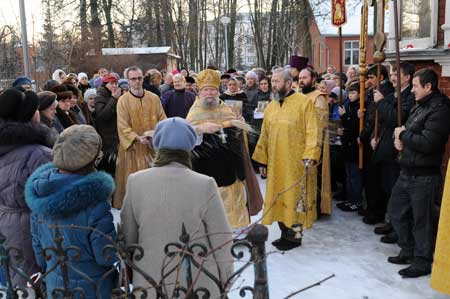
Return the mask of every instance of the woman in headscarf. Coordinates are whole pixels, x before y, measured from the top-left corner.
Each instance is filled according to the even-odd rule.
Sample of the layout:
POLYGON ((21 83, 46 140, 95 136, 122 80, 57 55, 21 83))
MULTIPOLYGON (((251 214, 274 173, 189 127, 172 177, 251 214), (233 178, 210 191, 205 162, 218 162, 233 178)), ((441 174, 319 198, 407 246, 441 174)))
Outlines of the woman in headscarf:
POLYGON ((59 69, 58 69, 54 71, 52 75, 52 79, 56 81, 60 84, 65 80, 67 75, 66 74, 63 70, 59 69))

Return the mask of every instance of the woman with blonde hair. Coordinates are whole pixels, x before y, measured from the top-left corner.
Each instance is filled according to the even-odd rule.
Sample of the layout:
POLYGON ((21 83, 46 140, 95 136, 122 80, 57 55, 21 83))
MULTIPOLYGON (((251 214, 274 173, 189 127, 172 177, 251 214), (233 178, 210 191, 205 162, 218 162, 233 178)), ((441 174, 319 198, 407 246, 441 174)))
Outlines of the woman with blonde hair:
POLYGON ((357 82, 359 82, 359 68, 357 65, 353 65, 349 67, 348 68, 346 74, 348 79, 346 85, 345 84, 345 89, 348 89, 350 86, 351 85, 357 82))
POLYGON ((143 88, 161 97, 161 93, 159 89, 160 86, 162 82, 162 78, 161 74, 158 70, 154 69, 149 69, 146 73, 144 77, 143 88))

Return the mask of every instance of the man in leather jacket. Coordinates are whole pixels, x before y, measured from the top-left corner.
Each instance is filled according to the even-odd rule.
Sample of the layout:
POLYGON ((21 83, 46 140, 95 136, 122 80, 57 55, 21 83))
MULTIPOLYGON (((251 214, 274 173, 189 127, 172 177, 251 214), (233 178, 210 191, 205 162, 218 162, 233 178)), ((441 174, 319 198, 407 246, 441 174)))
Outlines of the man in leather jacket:
POLYGON ((416 105, 412 108, 408 120, 404 126, 395 128, 394 133, 394 143, 397 150, 401 151, 399 161, 401 173, 393 189, 389 204, 388 211, 393 226, 399 237, 398 244, 401 248, 399 255, 388 259, 389 263, 408 265, 412 265, 399 271, 400 276, 411 278, 428 275, 431 271, 436 236, 437 204, 442 185, 441 169, 442 159, 450 131, 450 100, 438 90, 438 76, 432 69, 423 69, 414 73, 412 91, 415 95, 416 105))

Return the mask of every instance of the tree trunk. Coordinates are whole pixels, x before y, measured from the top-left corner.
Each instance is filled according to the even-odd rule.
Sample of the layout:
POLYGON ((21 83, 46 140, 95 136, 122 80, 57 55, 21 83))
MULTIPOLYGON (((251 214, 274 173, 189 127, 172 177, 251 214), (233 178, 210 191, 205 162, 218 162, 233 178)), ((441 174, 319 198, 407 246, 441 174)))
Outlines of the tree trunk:
POLYGON ((156 29, 156 42, 157 46, 161 46, 164 45, 163 40, 161 24, 161 16, 160 11, 161 5, 160 0, 154 0, 154 3, 155 19, 156 25, 155 23, 156 29))
POLYGON ((197 45, 199 37, 198 34, 198 5, 197 0, 189 0, 189 22, 188 26, 189 30, 188 35, 189 33, 189 67, 193 69, 197 66, 197 53, 198 47, 197 45))
POLYGON ((231 20, 228 29, 228 39, 229 59, 229 65, 230 67, 234 65, 235 64, 234 57, 234 52, 235 46, 234 42, 236 26, 237 16, 237 0, 230 0, 231 2, 230 3, 229 16, 231 20))
POLYGON ((102 0, 103 8, 103 12, 104 12, 107 24, 108 42, 109 47, 111 48, 115 48, 115 40, 114 31, 113 27, 111 9, 112 11, 112 0, 102 0))
POLYGON ((269 23, 269 35, 268 48, 266 60, 266 65, 270 66, 272 67, 276 65, 276 59, 275 61, 276 53, 276 48, 277 24, 277 14, 278 0, 272 0, 271 10, 270 14, 269 23))
POLYGON ((87 5, 86 0, 80 0, 80 8, 79 6, 80 19, 81 39, 82 45, 87 45, 88 39, 89 30, 88 26, 87 13, 87 5))
POLYGON ((101 24, 99 16, 99 11, 98 0, 90 0, 90 1, 91 23, 90 23, 93 40, 93 45, 95 52, 96 56, 99 57, 103 54, 101 54, 102 44, 102 31, 101 24))
POLYGON ((174 31, 174 29, 172 25, 172 20, 171 13, 172 5, 171 1, 167 0, 161 0, 162 19, 163 19, 164 28, 163 33, 164 31, 164 45, 174 47, 174 51, 177 52, 176 49, 176 44, 173 40, 172 36, 174 31))
POLYGON ((311 36, 309 28, 309 20, 312 15, 312 11, 309 5, 308 0, 299 0, 299 10, 300 18, 296 32, 296 39, 301 47, 303 56, 308 57, 312 64, 312 45, 311 36))
POLYGON ((153 19, 153 4, 151 0, 145 0, 144 15, 145 20, 144 21, 143 32, 142 32, 145 37, 144 38, 146 42, 146 44, 149 48, 155 44, 155 39, 154 35, 149 34, 151 35, 146 34, 146 32, 154 32, 156 28, 154 28, 153 19))

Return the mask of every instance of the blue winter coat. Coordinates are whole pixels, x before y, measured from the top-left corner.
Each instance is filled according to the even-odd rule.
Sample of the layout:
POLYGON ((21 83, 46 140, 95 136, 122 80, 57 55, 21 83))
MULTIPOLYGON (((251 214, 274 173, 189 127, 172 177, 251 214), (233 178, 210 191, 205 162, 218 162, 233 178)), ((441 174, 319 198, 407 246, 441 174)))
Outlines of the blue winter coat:
MULTIPOLYGON (((85 292, 86 298, 111 298, 111 292, 114 285, 115 271, 112 264, 117 260, 114 254, 112 260, 103 255, 103 249, 106 245, 111 244, 115 237, 115 230, 109 201, 114 189, 114 183, 111 176, 103 172, 94 172, 87 175, 65 174, 59 173, 54 164, 50 163, 37 169, 28 180, 25 189, 26 201, 32 212, 31 221, 31 230, 33 247, 38 263, 43 271, 51 269, 57 262, 52 251, 51 258, 46 260, 42 254, 44 248, 55 247, 55 229, 48 226, 56 224, 60 226, 59 230, 63 237, 63 248, 74 246, 80 248, 80 258, 76 261, 69 259, 69 268, 70 288, 82 288, 85 292), (70 225, 74 225, 93 228, 107 235, 109 239, 96 231, 66 227, 70 225), (74 270, 75 269, 90 277, 93 281, 89 281, 74 270), (106 278, 100 279, 106 274, 106 278)), ((49 299, 54 288, 63 286, 63 278, 60 266, 46 277, 47 295, 49 299)))

